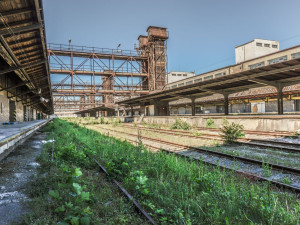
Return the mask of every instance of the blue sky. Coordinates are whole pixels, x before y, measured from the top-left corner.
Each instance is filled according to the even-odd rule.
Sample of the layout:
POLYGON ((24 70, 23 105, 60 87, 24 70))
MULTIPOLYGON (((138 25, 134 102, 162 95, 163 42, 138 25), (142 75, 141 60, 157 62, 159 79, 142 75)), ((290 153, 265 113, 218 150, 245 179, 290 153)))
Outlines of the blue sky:
POLYGON ((43 0, 47 39, 47 43, 57 43, 68 44, 68 39, 72 38, 72 44, 108 48, 115 48, 121 42, 121 48, 132 50, 139 34, 146 34, 146 28, 150 25, 167 27, 169 32, 168 49, 169 71, 194 71, 198 74, 235 63, 234 57, 234 47, 256 38, 279 40, 281 49, 300 44, 300 16, 299 12, 300 0, 188 0, 104 0, 43 0))

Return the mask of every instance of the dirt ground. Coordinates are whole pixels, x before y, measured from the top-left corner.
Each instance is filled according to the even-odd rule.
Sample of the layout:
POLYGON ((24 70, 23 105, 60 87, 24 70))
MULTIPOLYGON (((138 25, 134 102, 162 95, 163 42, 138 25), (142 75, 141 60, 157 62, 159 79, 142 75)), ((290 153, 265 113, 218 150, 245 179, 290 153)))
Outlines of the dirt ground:
POLYGON ((46 138, 46 134, 38 131, 29 139, 17 148, 12 152, 4 159, 0 163, 0 224, 11 224, 17 222, 21 218, 23 214, 29 212, 30 209, 26 208, 25 202, 30 200, 25 193, 28 184, 37 172, 39 165, 36 161, 36 158, 41 152, 43 145, 42 141, 46 138))

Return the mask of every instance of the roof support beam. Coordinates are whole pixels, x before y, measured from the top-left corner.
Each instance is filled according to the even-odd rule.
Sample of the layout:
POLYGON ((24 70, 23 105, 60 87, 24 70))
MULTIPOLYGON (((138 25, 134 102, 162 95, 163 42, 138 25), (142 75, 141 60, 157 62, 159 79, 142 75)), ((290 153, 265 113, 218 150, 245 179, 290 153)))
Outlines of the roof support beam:
POLYGON ((23 66, 19 66, 10 68, 4 70, 0 70, 0 75, 6 74, 17 70, 23 69, 34 66, 38 65, 43 64, 47 61, 43 60, 35 63, 34 63, 23 66))
POLYGON ((23 86, 32 82, 44 80, 49 78, 47 77, 43 77, 43 78, 31 80, 32 81, 22 82, 20 83, 9 87, 0 89, 0 91, 6 91, 10 89, 19 87, 23 86))
POLYGON ((43 25, 38 23, 35 24, 21 27, 19 27, 11 29, 1 30, 0 33, 1 36, 10 35, 8 34, 16 35, 18 33, 34 30, 38 29, 43 28, 43 25))
POLYGON ((31 13, 33 10, 29 8, 21 8, 23 9, 19 9, 5 12, 4 12, 0 14, 4 17, 11 16, 15 16, 21 14, 27 13, 31 13))

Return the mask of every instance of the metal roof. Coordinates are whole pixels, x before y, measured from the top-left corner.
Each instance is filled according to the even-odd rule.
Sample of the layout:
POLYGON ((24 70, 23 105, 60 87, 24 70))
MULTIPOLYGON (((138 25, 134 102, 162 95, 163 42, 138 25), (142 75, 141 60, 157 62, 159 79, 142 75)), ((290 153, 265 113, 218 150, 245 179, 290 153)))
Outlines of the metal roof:
POLYGON ((293 59, 287 61, 258 68, 224 76, 183 86, 154 93, 135 98, 124 100, 117 103, 122 104, 132 105, 149 104, 158 101, 171 101, 183 98, 195 98, 208 96, 214 93, 230 94, 246 90, 250 88, 259 87, 269 85, 275 85, 283 82, 286 86, 289 85, 300 82, 300 59, 293 59))
MULTIPOLYGON (((1 21, 0 26, 0 54, 7 64, 6 66, 1 67, 1 74, 7 74, 14 79, 18 88, 21 88, 20 93, 27 93, 27 96, 31 99, 33 104, 43 112, 49 114, 53 113, 52 96, 50 84, 49 69, 47 57, 46 36, 45 34, 43 8, 41 0, 15 0, 11 1, 0 1, 0 17, 1 21), (47 98, 47 101, 42 100, 47 98)), ((2 85, 0 91, 6 91, 10 92, 16 87, 3 87, 2 85)))

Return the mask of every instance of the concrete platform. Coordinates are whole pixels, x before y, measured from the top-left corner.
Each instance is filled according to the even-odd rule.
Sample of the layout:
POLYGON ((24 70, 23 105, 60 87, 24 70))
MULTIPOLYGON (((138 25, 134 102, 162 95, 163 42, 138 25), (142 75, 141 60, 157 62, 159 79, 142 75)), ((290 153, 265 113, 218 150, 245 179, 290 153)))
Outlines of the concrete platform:
MULTIPOLYGON (((141 116, 127 117, 118 117, 123 122, 132 122, 141 123, 141 122, 162 124, 166 125, 170 125, 174 123, 178 119, 185 121, 191 125, 199 127, 206 127, 207 120, 212 119, 214 122, 217 128, 222 127, 223 119, 226 118, 230 122, 234 122, 243 125, 245 130, 264 131, 286 131, 293 132, 300 131, 300 115, 237 115, 231 115, 227 116, 221 115, 213 115, 209 115, 185 116, 144 116, 141 120, 141 116)), ((112 119, 117 117, 106 117, 108 119, 112 119)))
POLYGON ((50 120, 35 120, 37 121, 33 121, 16 124, 10 125, 1 125, 0 128, 0 161, 8 155, 13 149, 26 140, 31 136, 35 133, 34 132, 46 124, 50 120))

